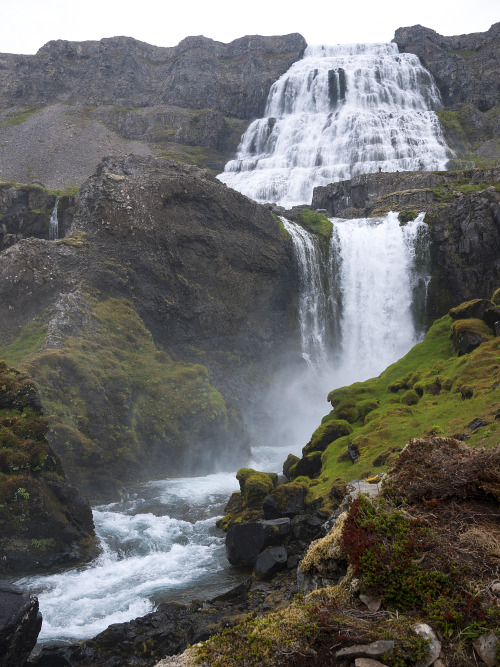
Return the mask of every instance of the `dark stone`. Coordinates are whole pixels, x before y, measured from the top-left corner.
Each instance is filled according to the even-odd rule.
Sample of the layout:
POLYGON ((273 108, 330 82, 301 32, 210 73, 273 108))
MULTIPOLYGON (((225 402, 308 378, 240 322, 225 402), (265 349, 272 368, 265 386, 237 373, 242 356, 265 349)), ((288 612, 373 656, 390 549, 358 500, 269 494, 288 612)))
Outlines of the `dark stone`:
MULTIPOLYGON (((449 314, 453 319, 464 319, 475 318, 484 320, 485 312, 491 308, 491 301, 487 299, 475 299, 464 303, 457 307, 450 309, 449 314)), ((500 308, 498 308, 498 312, 500 313, 500 308)))
POLYGON ((241 597, 247 593, 250 589, 252 584, 252 579, 250 576, 247 580, 239 584, 228 591, 220 595, 215 597, 210 600, 211 603, 218 602, 223 602, 235 599, 241 597))
POLYGON ((278 519, 256 522, 235 524, 231 525, 226 535, 226 555, 229 561, 233 565, 254 565, 260 552, 268 546, 273 546, 278 544, 287 536, 290 531, 290 518, 278 518, 278 519))
POLYGON ((294 477, 303 476, 313 478, 320 473, 322 464, 321 462, 322 452, 313 452, 304 456, 298 461, 294 470, 294 477))
POLYGON ((494 327, 500 320, 500 306, 491 306, 486 308, 483 314, 482 318, 485 323, 489 326, 494 327))
POLYGON ((276 500, 273 496, 269 495, 264 498, 263 505, 264 516, 266 520, 276 519, 282 517, 283 513, 279 509, 278 504, 276 500))
POLYGON ((35 596, 23 592, 18 586, 4 582, 0 582, 0 667, 20 667, 24 664, 35 645, 42 625, 42 617, 38 610, 39 608, 38 600, 35 596))
POLYGON ((287 565, 287 554, 284 547, 269 547, 260 553, 255 564, 253 572, 254 576, 258 579, 268 579, 280 571, 286 569, 287 565))
POLYGON ((349 442, 348 449, 348 454, 349 458, 352 462, 353 463, 360 457, 360 453, 358 448, 356 444, 350 443, 349 442))
POLYGON ((487 425, 489 423, 484 420, 480 418, 476 418, 468 424, 468 426, 472 431, 477 430, 477 429, 487 425))
POLYGON ((298 565, 301 560, 301 555, 297 554, 293 554, 288 557, 287 562, 287 568, 289 569, 293 569, 298 566, 298 565))
POLYGON ((322 520, 315 516, 308 514, 298 515, 291 520, 291 530, 293 538, 303 543, 308 543, 322 534, 322 520))

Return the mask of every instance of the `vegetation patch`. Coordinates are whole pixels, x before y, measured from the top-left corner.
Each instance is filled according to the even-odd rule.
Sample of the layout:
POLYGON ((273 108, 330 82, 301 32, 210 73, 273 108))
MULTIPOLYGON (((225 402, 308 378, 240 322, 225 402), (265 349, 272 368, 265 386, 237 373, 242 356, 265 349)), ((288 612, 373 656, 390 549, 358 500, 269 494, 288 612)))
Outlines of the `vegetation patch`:
POLYGON ((333 223, 323 214, 311 209, 305 208, 296 215, 297 222, 309 231, 327 240, 330 238, 333 228, 333 223))

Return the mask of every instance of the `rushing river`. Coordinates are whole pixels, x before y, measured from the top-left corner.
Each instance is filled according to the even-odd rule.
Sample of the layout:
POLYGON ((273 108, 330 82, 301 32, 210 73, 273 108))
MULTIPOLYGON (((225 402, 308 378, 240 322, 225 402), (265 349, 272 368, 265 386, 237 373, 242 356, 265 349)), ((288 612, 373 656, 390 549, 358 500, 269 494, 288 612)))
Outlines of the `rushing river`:
MULTIPOLYGON (((38 596, 43 619, 39 641, 60 640, 80 640, 94 636, 112 624, 127 621, 152 611, 159 602, 166 599, 184 601, 199 597, 203 599, 211 598, 235 585, 249 574, 230 567, 225 556, 224 533, 215 527, 216 518, 221 516, 230 494, 239 488, 234 473, 219 473, 203 477, 168 479, 135 485, 124 489, 122 501, 93 508, 96 531, 101 543, 102 554, 88 565, 54 574, 25 577, 15 583, 38 596)), ((249 465, 262 470, 280 470, 287 453, 281 448, 260 447, 254 450, 254 459, 249 465)))

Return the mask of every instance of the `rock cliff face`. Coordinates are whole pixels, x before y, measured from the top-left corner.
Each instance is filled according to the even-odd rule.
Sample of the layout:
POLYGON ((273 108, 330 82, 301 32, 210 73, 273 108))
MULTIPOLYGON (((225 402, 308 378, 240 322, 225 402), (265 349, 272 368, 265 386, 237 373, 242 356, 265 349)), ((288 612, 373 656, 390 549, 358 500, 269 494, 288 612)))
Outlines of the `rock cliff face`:
POLYGON ((279 348, 286 340, 296 279, 289 244, 283 237, 280 225, 268 210, 231 190, 202 170, 166 160, 133 157, 105 160, 80 191, 68 236, 55 241, 29 237, 0 254, 0 326, 3 343, 0 350, 10 362, 20 362, 40 384, 45 411, 50 415, 52 443, 72 481, 93 498, 113 497, 115 482, 144 477, 212 470, 222 458, 225 467, 239 466, 248 452, 247 436, 236 411, 214 387, 241 409, 258 394, 273 363, 279 364, 279 348))
POLYGON ((79 43, 60 40, 48 43, 34 56, 0 54, 0 178, 26 183, 36 179, 50 187, 59 189, 83 182, 104 155, 133 153, 144 155, 159 151, 165 156, 221 171, 225 162, 235 151, 241 135, 250 119, 262 115, 270 86, 293 62, 301 57, 306 45, 302 35, 292 35, 271 37, 249 36, 225 44, 202 37, 187 37, 176 47, 160 48, 126 37, 120 37, 79 43))
POLYGON ((47 420, 43 417, 40 399, 35 385, 28 377, 8 367, 0 360, 0 529, 0 574, 8 574, 49 567, 56 564, 75 563, 97 553, 94 543, 94 528, 90 506, 77 490, 66 481, 60 462, 47 441, 47 420))
MULTIPOLYGON (((490 165, 500 159, 500 149, 498 140, 500 136, 499 112, 500 86, 500 23, 495 23, 487 32, 447 37, 440 35, 434 31, 419 25, 397 29, 394 40, 401 51, 416 54, 433 75, 441 93, 445 109, 438 113, 449 145, 456 151, 459 158, 477 166, 490 165)), ((466 165, 455 163, 457 167, 466 165)))
POLYGON ((384 215, 390 210, 419 212, 425 211, 431 237, 431 265, 433 277, 429 287, 427 314, 430 319, 440 316, 457 301, 465 301, 476 296, 489 297, 497 287, 500 279, 500 168, 450 172, 416 172, 369 174, 315 189, 312 204, 313 208, 326 209, 329 215, 344 218, 384 215))

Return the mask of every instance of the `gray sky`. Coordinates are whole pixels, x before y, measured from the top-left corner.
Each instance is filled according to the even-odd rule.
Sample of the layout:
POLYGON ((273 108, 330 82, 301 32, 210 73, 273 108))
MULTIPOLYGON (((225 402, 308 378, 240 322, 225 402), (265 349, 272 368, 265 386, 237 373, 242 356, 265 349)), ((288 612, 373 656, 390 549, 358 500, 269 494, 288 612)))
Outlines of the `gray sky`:
POLYGON ((203 35, 225 43, 247 34, 271 35, 300 32, 309 44, 330 44, 352 42, 386 42, 392 39, 396 28, 418 24, 431 28, 444 35, 453 35, 484 31, 500 19, 499 0, 344 0, 303 0, 299 3, 292 0, 250 0, 244 3, 233 0, 175 0, 160 2, 156 0, 86 0, 80 3, 69 0, 25 0, 19 3, 12 0, 3 0, 0 15, 0 52, 33 54, 45 43, 54 39, 77 41, 92 40, 121 35, 129 36, 157 46, 174 46, 187 35, 203 35))

